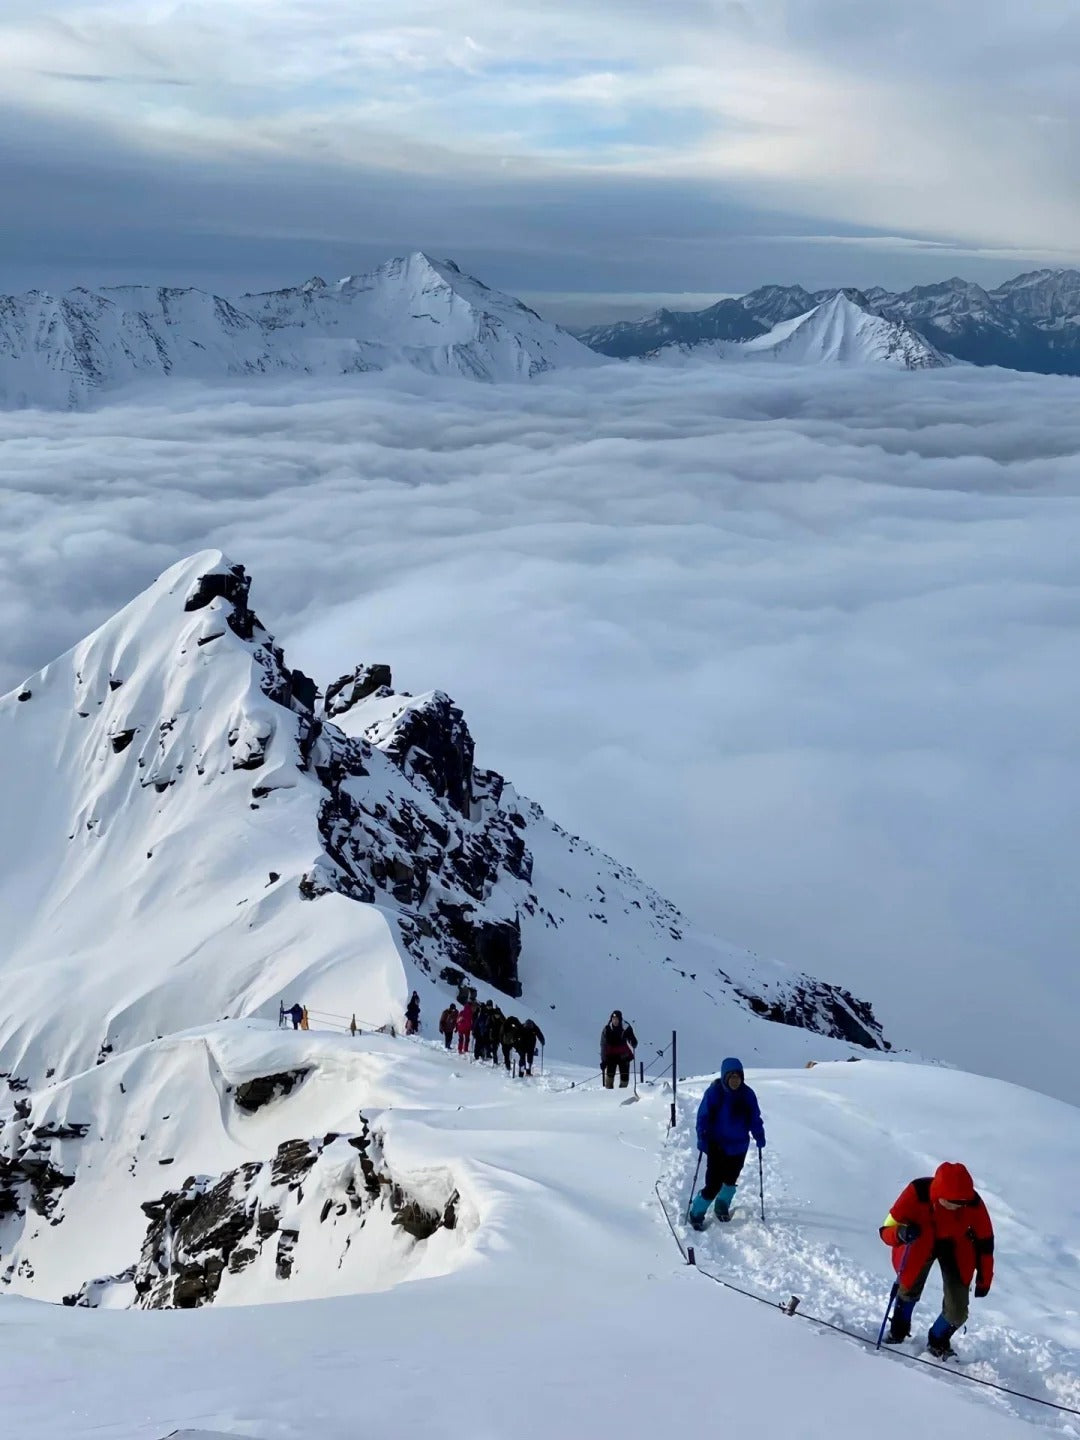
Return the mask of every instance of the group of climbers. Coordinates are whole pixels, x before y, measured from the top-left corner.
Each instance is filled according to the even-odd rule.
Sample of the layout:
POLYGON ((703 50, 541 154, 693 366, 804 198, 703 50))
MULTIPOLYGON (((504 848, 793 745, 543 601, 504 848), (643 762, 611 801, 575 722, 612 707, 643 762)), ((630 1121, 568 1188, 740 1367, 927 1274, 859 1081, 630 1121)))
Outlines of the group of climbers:
MULTIPOLYGON (((898 1345, 910 1337, 913 1313, 935 1264, 939 1266, 943 1283, 943 1305, 926 1338, 929 1352, 940 1359, 953 1356, 952 1337, 968 1320, 970 1288, 974 1279, 976 1299, 989 1294, 994 1272, 994 1232, 988 1212, 965 1165, 946 1161, 931 1176, 913 1179, 894 1203, 879 1233, 890 1248, 897 1279, 893 1288, 891 1323, 884 1343, 898 1345)), ((761 1153, 767 1142, 756 1092, 746 1084, 742 1061, 732 1056, 722 1062, 720 1076, 709 1085, 699 1105, 696 1123, 698 1151, 706 1162, 704 1183, 689 1205, 689 1222, 696 1231, 704 1228, 710 1205, 718 1221, 727 1223, 752 1138, 761 1153)), ((476 1004, 474 991, 467 991, 461 1005, 451 1002, 441 1014, 438 1028, 448 1052, 457 1040, 457 1053, 499 1065, 522 1076, 532 1075, 537 1049, 546 1039, 535 1021, 506 1014, 491 1000, 476 1004)), ((620 1088, 626 1087, 639 1040, 620 1010, 614 1010, 600 1035, 600 1065, 604 1088, 613 1088, 617 1072, 620 1088)), ((308 1008, 297 1002, 288 1007, 279 1003, 279 1029, 291 1018, 294 1030, 309 1028, 308 1008)), ((407 1036, 420 1032, 420 999, 415 989, 405 1010, 407 1036)), ((358 1034, 354 1015, 349 1029, 358 1034)))
MULTIPOLYGON (((897 1280, 893 1293, 894 1308, 886 1344, 901 1344, 910 1336, 913 1312, 936 1262, 943 1280, 943 1309, 928 1331, 927 1350, 939 1359, 952 1357, 951 1338, 968 1319, 970 1289, 974 1279, 976 1299, 989 1294, 994 1270, 994 1232, 988 1212, 965 1165, 945 1161, 932 1176, 914 1179, 897 1199, 880 1230, 881 1239, 892 1248, 897 1280)), ((727 1222, 752 1137, 760 1153, 765 1147, 765 1133, 757 1095, 745 1082, 742 1062, 733 1057, 723 1060, 720 1077, 707 1088, 697 1112, 697 1148, 706 1161, 705 1183, 691 1201, 688 1218, 694 1230, 703 1230, 710 1203, 718 1221, 727 1222)))
POLYGON ((450 1050, 456 1037, 458 1055, 472 1054, 477 1061, 489 1060, 496 1065, 501 1062, 507 1071, 512 1071, 516 1057, 518 1075, 532 1075, 537 1049, 546 1043, 544 1035, 535 1021, 506 1014, 491 1000, 476 1004, 472 998, 463 1001, 461 1006, 451 1003, 440 1015, 439 1028, 446 1049, 450 1050))

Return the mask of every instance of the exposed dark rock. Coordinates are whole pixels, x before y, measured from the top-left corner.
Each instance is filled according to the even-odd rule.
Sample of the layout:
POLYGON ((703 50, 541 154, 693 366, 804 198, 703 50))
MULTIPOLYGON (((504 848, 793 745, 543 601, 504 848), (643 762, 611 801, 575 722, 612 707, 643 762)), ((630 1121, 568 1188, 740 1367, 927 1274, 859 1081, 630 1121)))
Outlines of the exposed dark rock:
POLYGON ((257 1077, 236 1086, 233 1095, 237 1107, 248 1113, 253 1113, 274 1100, 289 1095, 311 1073, 309 1067, 257 1077))
POLYGON ((469 819, 472 799, 474 743, 461 712, 446 695, 436 692, 424 706, 408 707, 400 718, 393 739, 383 748, 406 774, 423 776, 438 798, 445 798, 458 813, 469 819))
POLYGON ((129 746, 134 738, 137 732, 135 728, 116 732, 111 739, 111 745, 114 753, 121 753, 129 746))
POLYGON ((291 672, 291 698, 301 709, 313 711, 318 697, 318 689, 315 681, 296 668, 291 672))
POLYGON ((61 1170, 49 1159, 46 1142, 30 1140, 24 1136, 13 1156, 0 1155, 0 1220, 8 1215, 25 1216, 28 1209, 45 1218, 52 1217, 63 1191, 74 1183, 75 1176, 61 1170))
POLYGON ((823 982, 813 982, 813 988, 798 984, 785 988, 781 996, 770 999, 735 988, 735 993, 758 1015, 767 1020, 807 1029, 870 1049, 885 1050, 891 1049, 869 1003, 858 1000, 847 991, 823 982))
POLYGON ((391 668, 385 664, 359 665, 354 671, 344 675, 327 687, 323 708, 327 717, 331 718, 345 713, 359 702, 382 689, 389 691, 392 684, 391 668))
POLYGON ((29 701, 32 697, 32 691, 28 689, 24 689, 18 693, 17 698, 18 702, 24 702, 29 701))
POLYGON ((251 580, 242 566, 235 565, 226 570, 206 574, 200 577, 185 601, 185 611, 193 611, 208 606, 214 598, 223 598, 230 602, 231 608, 226 618, 231 629, 242 639, 251 640, 258 622, 248 605, 251 580))
POLYGON ((458 1192, 454 1190, 440 1209, 422 1204, 386 1172, 380 1148, 364 1121, 361 1133, 345 1136, 330 1133, 321 1140, 293 1139, 280 1145, 272 1161, 250 1162, 217 1178, 189 1177, 181 1188, 142 1205, 149 1226, 133 1276, 137 1304, 144 1308, 192 1308, 213 1302, 225 1273, 237 1275, 258 1259, 267 1243, 274 1239, 274 1268, 278 1279, 287 1280, 293 1275, 305 1226, 339 1225, 342 1256, 355 1241, 369 1211, 381 1206, 392 1212, 392 1222, 419 1241, 457 1225, 458 1192))
POLYGON ((80 1122, 73 1123, 46 1123, 33 1129, 32 1134, 38 1141, 65 1140, 80 1139, 85 1137, 90 1128, 88 1123, 80 1122))
POLYGON ((300 1233, 295 1230, 282 1230, 279 1235, 276 1259, 276 1274, 278 1279, 285 1280, 291 1278, 294 1260, 294 1249, 300 1233))
POLYGON ((521 949, 520 923, 515 916, 513 921, 492 921, 471 906, 457 905, 439 900, 437 907, 450 932, 465 952, 468 971, 515 999, 522 994, 522 987, 517 970, 521 949))

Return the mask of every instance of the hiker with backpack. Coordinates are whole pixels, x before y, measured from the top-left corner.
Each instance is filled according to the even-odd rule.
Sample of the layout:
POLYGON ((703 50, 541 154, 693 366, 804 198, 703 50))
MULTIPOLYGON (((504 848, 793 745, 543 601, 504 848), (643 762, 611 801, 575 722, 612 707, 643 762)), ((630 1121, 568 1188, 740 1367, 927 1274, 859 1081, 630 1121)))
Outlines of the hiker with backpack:
POLYGON ((637 1038, 632 1026, 624 1023, 622 1012, 615 1009, 601 1034, 600 1061, 604 1088, 613 1088, 616 1068, 620 1078, 620 1088, 628 1087, 630 1068, 638 1043, 637 1038))
POLYGON ((508 1015, 503 1020, 500 1032, 499 1043, 501 1047, 505 1069, 510 1073, 512 1066, 511 1055, 518 1047, 518 1043, 521 1031, 521 1023, 516 1016, 508 1015))
POLYGON ((445 1048, 449 1052, 456 1029, 458 1014, 457 1005, 452 1002, 442 1013, 439 1020, 439 1033, 443 1036, 445 1048))
POLYGON ((412 1035, 418 1033, 420 1025, 420 1002, 418 994, 414 989, 405 1012, 405 1035, 412 1035))
POLYGON ((703 1230, 709 1206, 715 1201, 714 1212, 718 1221, 729 1221, 731 1207, 752 1136, 760 1152, 765 1146, 765 1136, 760 1109, 755 1092, 746 1084, 741 1060, 730 1056, 722 1062, 720 1077, 709 1086, 699 1106, 697 1117, 698 1150, 706 1157, 706 1173, 704 1185, 691 1204, 689 1214, 690 1225, 696 1230, 703 1230))
POLYGON ((976 1298, 984 1298, 990 1292, 994 1270, 994 1232, 988 1212, 964 1164, 946 1162, 938 1166, 933 1177, 921 1177, 911 1181, 895 1202, 878 1233, 891 1250, 896 1273, 895 1304, 886 1344, 901 1344, 910 1336, 912 1315, 935 1262, 939 1265, 943 1283, 943 1309, 928 1331, 927 1350, 939 1360, 953 1356, 951 1337, 968 1320, 970 1287, 974 1278, 976 1298))
POLYGON ((516 1042, 519 1063, 518 1067, 519 1075, 532 1075, 537 1046, 546 1044, 543 1033, 532 1018, 527 1018, 519 1027, 516 1042))
POLYGON ((458 1036, 458 1054, 468 1054, 469 1050, 474 1014, 474 1008, 472 1002, 467 1000, 463 1005, 457 1019, 455 1028, 458 1036))

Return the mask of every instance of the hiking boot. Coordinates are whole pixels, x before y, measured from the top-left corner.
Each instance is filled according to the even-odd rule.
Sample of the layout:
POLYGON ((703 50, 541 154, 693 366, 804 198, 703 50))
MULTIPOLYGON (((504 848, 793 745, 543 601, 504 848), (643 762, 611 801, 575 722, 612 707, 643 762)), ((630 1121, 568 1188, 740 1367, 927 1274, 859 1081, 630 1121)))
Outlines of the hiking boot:
POLYGON ((696 1231, 700 1232, 704 1230, 709 1203, 700 1192, 692 1201, 689 1211, 689 1225, 696 1231))
POLYGON ((956 1352, 951 1347, 951 1339, 955 1332, 955 1327, 948 1323, 943 1316, 939 1316, 929 1331, 927 1339, 927 1349, 935 1358, 944 1359, 954 1357, 956 1352))
POLYGON ((897 1325, 894 1321, 890 1326, 889 1330, 885 1338, 884 1343, 890 1345, 895 1345, 904 1343, 910 1336, 910 1325, 897 1325))

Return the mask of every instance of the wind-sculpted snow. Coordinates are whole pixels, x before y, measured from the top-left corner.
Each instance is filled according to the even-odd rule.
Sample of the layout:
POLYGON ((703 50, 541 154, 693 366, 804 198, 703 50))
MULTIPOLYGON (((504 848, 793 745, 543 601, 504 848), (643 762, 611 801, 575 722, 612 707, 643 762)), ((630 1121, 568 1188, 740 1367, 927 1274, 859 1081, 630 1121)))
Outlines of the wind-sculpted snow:
POLYGON ((135 381, 169 377, 207 380, 272 373, 334 376, 404 364, 431 373, 487 380, 526 379, 557 366, 598 364, 595 355, 568 333, 544 321, 525 305, 460 272, 452 262, 437 262, 419 253, 389 261, 373 272, 329 284, 318 278, 293 288, 226 299, 197 290, 132 285, 92 291, 80 287, 58 297, 38 292, 0 298, 0 405, 75 408, 95 395, 135 381))

